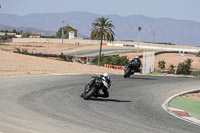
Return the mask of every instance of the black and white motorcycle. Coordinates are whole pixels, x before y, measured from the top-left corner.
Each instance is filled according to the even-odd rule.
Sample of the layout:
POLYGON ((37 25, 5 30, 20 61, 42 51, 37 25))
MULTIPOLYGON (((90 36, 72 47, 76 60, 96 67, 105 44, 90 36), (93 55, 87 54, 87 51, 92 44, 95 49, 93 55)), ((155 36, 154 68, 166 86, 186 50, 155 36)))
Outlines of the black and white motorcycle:
POLYGON ((101 90, 105 90, 107 91, 109 87, 110 89, 111 83, 111 81, 109 76, 105 76, 101 75, 99 76, 93 77, 91 81, 86 85, 84 91, 81 95, 81 96, 84 100, 88 100, 89 98, 93 97, 97 98, 99 94, 100 89, 101 90))

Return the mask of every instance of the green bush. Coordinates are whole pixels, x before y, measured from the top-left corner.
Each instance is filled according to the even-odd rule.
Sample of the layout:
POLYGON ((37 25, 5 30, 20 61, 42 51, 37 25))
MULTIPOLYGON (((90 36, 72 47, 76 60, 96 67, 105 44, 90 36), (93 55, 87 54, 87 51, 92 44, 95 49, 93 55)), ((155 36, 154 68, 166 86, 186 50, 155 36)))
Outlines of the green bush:
POLYGON ((177 71, 177 74, 181 74, 190 75, 191 71, 191 69, 192 59, 189 59, 188 57, 188 59, 181 63, 179 63, 177 71))
MULTIPOLYGON (((103 66, 105 64, 115 65, 126 66, 127 65, 129 61, 127 57, 125 56, 119 57, 121 56, 106 56, 102 55, 101 58, 100 66, 101 64, 103 66)), ((93 63, 96 63, 97 65, 98 61, 98 55, 97 57, 96 55, 95 60, 93 60, 93 63)))
POLYGON ((200 57, 200 50, 197 54, 198 57, 200 57))
POLYGON ((115 56, 112 61, 112 65, 118 65, 123 66, 127 65, 129 61, 126 56, 121 56, 123 57, 117 56, 115 56))
POLYGON ((158 65, 159 68, 163 70, 165 69, 165 64, 166 62, 164 60, 162 61, 159 60, 158 65))
POLYGON ((69 60, 63 53, 63 51, 59 56, 61 60, 66 61, 70 62, 69 61, 69 60))
POLYGON ((174 67, 175 69, 175 66, 171 64, 169 67, 169 69, 168 73, 170 73, 170 74, 175 72, 174 67))

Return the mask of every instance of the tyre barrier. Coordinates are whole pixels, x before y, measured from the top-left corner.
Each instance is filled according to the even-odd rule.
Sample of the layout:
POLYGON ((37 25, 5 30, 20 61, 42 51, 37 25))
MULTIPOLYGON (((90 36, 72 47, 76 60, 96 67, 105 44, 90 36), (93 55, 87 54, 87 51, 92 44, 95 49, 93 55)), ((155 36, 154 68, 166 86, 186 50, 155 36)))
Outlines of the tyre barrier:
POLYGON ((124 70, 126 67, 125 66, 113 65, 108 64, 104 64, 104 67, 116 69, 124 70))

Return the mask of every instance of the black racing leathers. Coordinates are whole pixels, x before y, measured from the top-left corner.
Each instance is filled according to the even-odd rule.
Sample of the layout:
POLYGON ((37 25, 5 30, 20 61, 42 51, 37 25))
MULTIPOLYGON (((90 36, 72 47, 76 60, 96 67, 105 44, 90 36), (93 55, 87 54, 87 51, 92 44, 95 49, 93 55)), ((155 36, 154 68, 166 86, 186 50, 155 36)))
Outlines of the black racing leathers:
MULTIPOLYGON (((100 94, 100 92, 99 92, 95 95, 93 96, 96 97, 101 97, 108 98, 109 96, 108 87, 107 89, 104 85, 102 88, 102 90, 104 94, 100 94)), ((92 79, 88 85, 89 85, 90 88, 93 84, 94 84, 96 80, 102 80, 103 76, 101 75, 97 76, 93 76, 92 79)))
POLYGON ((140 70, 141 62, 139 58, 133 58, 135 59, 131 60, 131 65, 132 63, 133 68, 136 72, 140 72, 140 70))

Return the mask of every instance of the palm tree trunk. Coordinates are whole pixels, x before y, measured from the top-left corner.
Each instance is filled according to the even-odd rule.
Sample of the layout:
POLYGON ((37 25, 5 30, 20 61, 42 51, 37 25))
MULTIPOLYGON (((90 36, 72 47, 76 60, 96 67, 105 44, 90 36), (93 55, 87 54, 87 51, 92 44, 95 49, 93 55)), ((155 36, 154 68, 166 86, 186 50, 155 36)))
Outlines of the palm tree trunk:
POLYGON ((100 66, 101 57, 102 45, 103 39, 101 34, 101 36, 100 49, 99 51, 98 64, 100 66))

